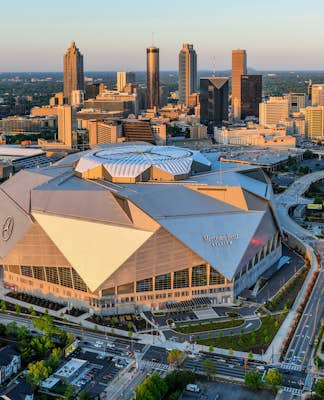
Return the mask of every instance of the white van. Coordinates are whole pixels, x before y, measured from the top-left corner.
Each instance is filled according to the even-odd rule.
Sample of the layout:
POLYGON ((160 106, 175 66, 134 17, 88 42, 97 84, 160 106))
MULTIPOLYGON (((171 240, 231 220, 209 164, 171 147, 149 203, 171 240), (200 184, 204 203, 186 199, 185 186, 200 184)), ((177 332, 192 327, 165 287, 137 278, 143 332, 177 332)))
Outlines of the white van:
POLYGON ((199 393, 201 390, 199 386, 195 384, 189 384, 186 386, 186 390, 192 392, 199 393))

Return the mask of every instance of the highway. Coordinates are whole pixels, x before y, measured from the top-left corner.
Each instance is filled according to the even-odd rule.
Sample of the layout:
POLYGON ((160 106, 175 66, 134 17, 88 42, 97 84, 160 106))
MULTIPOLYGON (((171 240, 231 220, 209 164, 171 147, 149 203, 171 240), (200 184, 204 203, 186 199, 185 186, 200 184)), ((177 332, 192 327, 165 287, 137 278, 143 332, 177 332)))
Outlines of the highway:
MULTIPOLYGON (((298 366, 302 369, 308 371, 303 389, 306 391, 311 390, 313 382, 313 375, 311 371, 312 361, 312 355, 314 347, 314 339, 319 330, 320 324, 324 314, 324 302, 322 301, 324 293, 324 280, 323 261, 321 261, 319 274, 304 310, 285 357, 285 363, 298 366)), ((307 199, 301 197, 312 183, 324 178, 324 171, 319 171, 303 176, 294 182, 286 191, 281 194, 276 196, 276 208, 282 227, 286 232, 291 233, 307 244, 315 249, 324 261, 324 241, 317 238, 299 225, 288 215, 288 211, 291 206, 302 203, 308 203, 307 199)))

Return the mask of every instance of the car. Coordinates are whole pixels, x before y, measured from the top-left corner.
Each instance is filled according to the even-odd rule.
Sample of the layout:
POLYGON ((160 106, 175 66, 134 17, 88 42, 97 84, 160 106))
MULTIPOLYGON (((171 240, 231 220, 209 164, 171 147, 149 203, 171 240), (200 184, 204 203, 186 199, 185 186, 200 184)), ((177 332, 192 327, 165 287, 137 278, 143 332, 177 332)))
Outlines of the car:
POLYGON ((159 361, 155 358, 151 358, 150 361, 153 362, 157 362, 159 361))
POLYGON ((186 390, 191 392, 198 393, 202 390, 200 388, 197 384, 189 384, 186 386, 186 390))
POLYGON ((94 373, 90 372, 86 374, 88 375, 86 376, 90 377, 94 377, 94 373))
POLYGON ((257 370, 264 371, 265 369, 265 367, 261 365, 260 365, 256 367, 257 370))
POLYGON ((103 376, 103 380, 109 380, 113 378, 113 375, 111 374, 107 374, 103 376))

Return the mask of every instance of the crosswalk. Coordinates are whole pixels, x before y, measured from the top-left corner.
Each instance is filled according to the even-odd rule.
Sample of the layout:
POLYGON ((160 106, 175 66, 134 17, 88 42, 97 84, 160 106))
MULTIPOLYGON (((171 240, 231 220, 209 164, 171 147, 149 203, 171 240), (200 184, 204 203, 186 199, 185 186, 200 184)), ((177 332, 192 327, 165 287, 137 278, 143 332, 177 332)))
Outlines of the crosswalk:
POLYGON ((308 372, 305 380, 304 386, 304 390, 306 391, 310 391, 312 388, 314 380, 313 374, 310 372, 308 372))
POLYGON ((283 387, 283 391, 286 392, 296 395, 301 396, 303 392, 301 389, 294 388, 290 387, 283 387))
POLYGON ((146 365, 144 366, 153 370, 165 371, 164 372, 169 370, 169 366, 165 364, 157 362, 149 361, 142 360, 142 364, 146 365))
POLYGON ((284 363, 280 364, 280 366, 283 370, 284 369, 294 371, 302 371, 302 367, 299 365, 284 363))

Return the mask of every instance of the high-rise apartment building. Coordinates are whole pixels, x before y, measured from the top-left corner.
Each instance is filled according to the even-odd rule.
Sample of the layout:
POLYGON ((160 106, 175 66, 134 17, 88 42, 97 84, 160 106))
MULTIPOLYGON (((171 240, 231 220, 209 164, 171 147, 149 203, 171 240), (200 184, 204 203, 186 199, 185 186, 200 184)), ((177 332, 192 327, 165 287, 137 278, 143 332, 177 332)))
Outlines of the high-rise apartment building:
POLYGON ((323 106, 324 104, 324 84, 312 84, 311 87, 311 102, 312 106, 323 106))
POLYGON ((134 72, 118 71, 117 74, 117 91, 122 92, 124 91, 127 84, 131 83, 135 83, 135 74, 134 72))
POLYGON ((289 114, 288 99, 283 97, 270 97, 267 101, 260 103, 259 108, 259 115, 260 125, 265 126, 277 125, 282 121, 288 118, 289 114))
POLYGON ((249 116, 253 116, 258 117, 259 115, 259 105, 262 101, 262 75, 241 75, 241 118, 242 120, 249 116))
POLYGON ((191 94, 197 92, 197 56, 196 52, 193 48, 192 44, 184 43, 179 54, 179 100, 181 104, 189 105, 189 98, 191 94))
POLYGON ((84 79, 83 56, 79 50, 76 46, 74 41, 73 41, 64 56, 64 96, 68 99, 68 103, 71 104, 71 95, 73 90, 84 90, 84 79))
POLYGON ((233 117, 237 120, 241 119, 241 76, 247 74, 247 63, 246 50, 239 49, 232 51, 232 113, 233 117))
POLYGON ((313 106, 309 107, 306 107, 305 113, 306 131, 307 135, 309 139, 313 139, 320 136, 324 136, 324 106, 313 106))
POLYGON ((307 96, 305 93, 289 93, 284 95, 284 98, 288 100, 289 113, 290 115, 293 113, 299 112, 301 108, 306 108, 307 96))
POLYGON ((147 108, 159 107, 160 103, 159 84, 159 49, 153 46, 147 48, 147 108))
POLYGON ((58 138, 59 142, 64 143, 67 147, 72 148, 77 144, 76 137, 76 113, 74 108, 68 105, 64 105, 62 106, 56 107, 56 109, 58 120, 58 138))
POLYGON ((222 77, 208 77, 204 78, 200 78, 200 122, 208 127, 208 133, 213 133, 214 126, 220 126, 222 122, 228 120, 228 78, 222 77))

